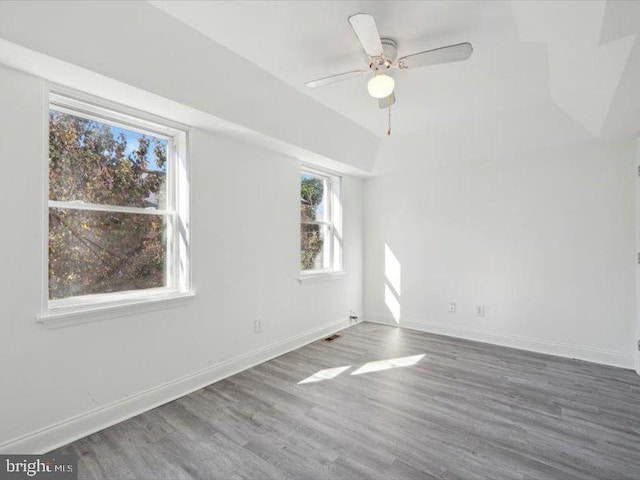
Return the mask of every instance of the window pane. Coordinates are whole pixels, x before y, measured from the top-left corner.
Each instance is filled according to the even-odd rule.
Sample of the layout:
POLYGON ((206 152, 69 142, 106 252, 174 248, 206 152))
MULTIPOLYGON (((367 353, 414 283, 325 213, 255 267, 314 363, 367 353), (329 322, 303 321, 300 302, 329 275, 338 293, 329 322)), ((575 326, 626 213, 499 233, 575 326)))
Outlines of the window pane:
POLYGON ((329 227, 325 225, 309 224, 301 224, 301 270, 308 270, 324 269, 329 267, 328 263, 329 261, 328 243, 325 244, 328 238, 328 231, 329 227))
POLYGON ((49 118, 49 199, 59 201, 82 201, 88 203, 135 207, 164 208, 166 193, 165 183, 167 154, 167 140, 147 134, 143 134, 50 109, 49 118))
POLYGON ((302 173, 301 182, 301 221, 326 221, 327 214, 326 207, 327 203, 326 199, 327 193, 327 179, 323 177, 314 175, 307 173, 302 173))
POLYGON ((163 216, 49 208, 49 298, 53 300, 74 296, 161 287, 165 286, 166 224, 163 216))

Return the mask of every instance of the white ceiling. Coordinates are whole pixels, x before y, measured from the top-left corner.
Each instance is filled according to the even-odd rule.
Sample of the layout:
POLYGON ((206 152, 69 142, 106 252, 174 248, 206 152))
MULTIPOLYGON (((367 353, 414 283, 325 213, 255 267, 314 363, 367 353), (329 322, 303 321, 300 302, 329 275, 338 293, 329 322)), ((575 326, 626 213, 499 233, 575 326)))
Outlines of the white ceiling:
POLYGON ((386 131, 386 114, 366 92, 366 77, 314 90, 306 89, 305 81, 365 66, 365 58, 347 20, 348 16, 360 12, 374 14, 381 35, 396 40, 400 56, 445 45, 468 41, 474 45, 474 53, 468 61, 395 72, 397 104, 392 109, 393 134, 415 133, 439 126, 489 118, 543 105, 557 106, 592 135, 601 134, 613 104, 626 109, 619 128, 638 128, 629 124, 640 119, 638 97, 634 91, 633 107, 615 98, 619 85, 631 85, 623 77, 635 78, 627 67, 633 51, 638 57, 637 34, 640 22, 639 2, 506 2, 473 0, 453 2, 383 1, 304 2, 224 1, 150 1, 156 6, 294 87, 378 135, 386 131))

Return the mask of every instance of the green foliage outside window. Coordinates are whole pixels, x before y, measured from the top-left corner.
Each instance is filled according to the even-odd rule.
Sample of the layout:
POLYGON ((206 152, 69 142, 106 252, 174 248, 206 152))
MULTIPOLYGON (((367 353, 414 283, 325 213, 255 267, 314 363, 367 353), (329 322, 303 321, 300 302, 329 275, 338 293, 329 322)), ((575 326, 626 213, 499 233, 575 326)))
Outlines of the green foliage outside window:
POLYGON ((301 270, 308 270, 322 268, 322 256, 324 240, 324 226, 311 223, 303 223, 306 221, 317 221, 318 209, 323 199, 324 193, 324 183, 322 179, 306 175, 303 175, 301 182, 301 216, 302 220, 301 231, 301 270))
MULTIPOLYGON (((58 299, 74 296, 158 287, 165 286, 165 260, 166 256, 165 223, 163 215, 98 211, 51 207, 49 211, 49 299, 58 299)), ((52 110, 49 119, 49 199, 55 201, 142 208, 164 208, 167 142, 163 139, 126 131, 101 123, 52 110)))

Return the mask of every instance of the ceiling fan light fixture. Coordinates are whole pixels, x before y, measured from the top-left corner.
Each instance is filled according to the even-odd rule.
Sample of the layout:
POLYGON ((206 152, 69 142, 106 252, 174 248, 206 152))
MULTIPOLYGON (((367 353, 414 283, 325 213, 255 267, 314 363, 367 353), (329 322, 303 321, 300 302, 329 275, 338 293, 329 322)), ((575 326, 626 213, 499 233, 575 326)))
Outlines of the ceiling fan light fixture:
POLYGON ((369 80, 367 85, 368 93, 373 97, 378 99, 387 97, 393 93, 394 89, 395 83, 394 79, 388 75, 384 74, 378 74, 369 80))

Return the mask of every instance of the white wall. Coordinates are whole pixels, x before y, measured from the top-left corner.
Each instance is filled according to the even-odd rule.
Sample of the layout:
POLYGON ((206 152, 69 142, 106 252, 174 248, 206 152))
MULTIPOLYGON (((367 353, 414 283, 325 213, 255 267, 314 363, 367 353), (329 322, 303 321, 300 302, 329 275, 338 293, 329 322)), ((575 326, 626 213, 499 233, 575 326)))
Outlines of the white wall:
POLYGON ((2 161, 0 200, 4 206, 0 240, 0 306, 0 451, 27 452, 43 451, 179 395, 346 325, 349 309, 362 312, 362 240, 361 179, 343 177, 346 279, 305 286, 298 285, 299 213, 299 162, 196 129, 192 135, 192 220, 193 276, 197 297, 188 306, 48 330, 34 320, 40 309, 42 269, 42 191, 45 100, 42 80, 0 66, 0 157, 2 161), (263 333, 255 335, 253 323, 257 315, 263 318, 263 333))
MULTIPOLYGON (((632 368, 636 315, 636 193, 635 139, 592 143, 569 147, 553 147, 544 151, 482 158, 455 158, 462 147, 441 156, 426 141, 397 139, 392 147, 384 148, 378 161, 386 176, 365 180, 365 319, 396 324, 392 313, 394 300, 385 303, 385 283, 394 281, 394 260, 385 271, 385 244, 400 264, 399 325, 622 366, 632 368), (477 319, 474 309, 477 304, 486 305, 486 317, 477 319), (448 302, 457 302, 457 314, 447 313, 448 302)), ((463 148, 471 154, 472 144, 463 148)))
MULTIPOLYGON (((636 333, 634 347, 633 345, 636 372, 640 375, 640 294, 640 256, 639 259, 639 263, 636 267, 637 276, 636 291, 636 303, 637 307, 636 314, 636 333)), ((636 237, 636 244, 640 252, 640 211, 636 215, 637 222, 636 237)), ((638 165, 638 172, 640 177, 640 137, 638 137, 636 141, 636 163, 638 165)), ((640 205, 640 189, 637 188, 636 205, 640 205)))

